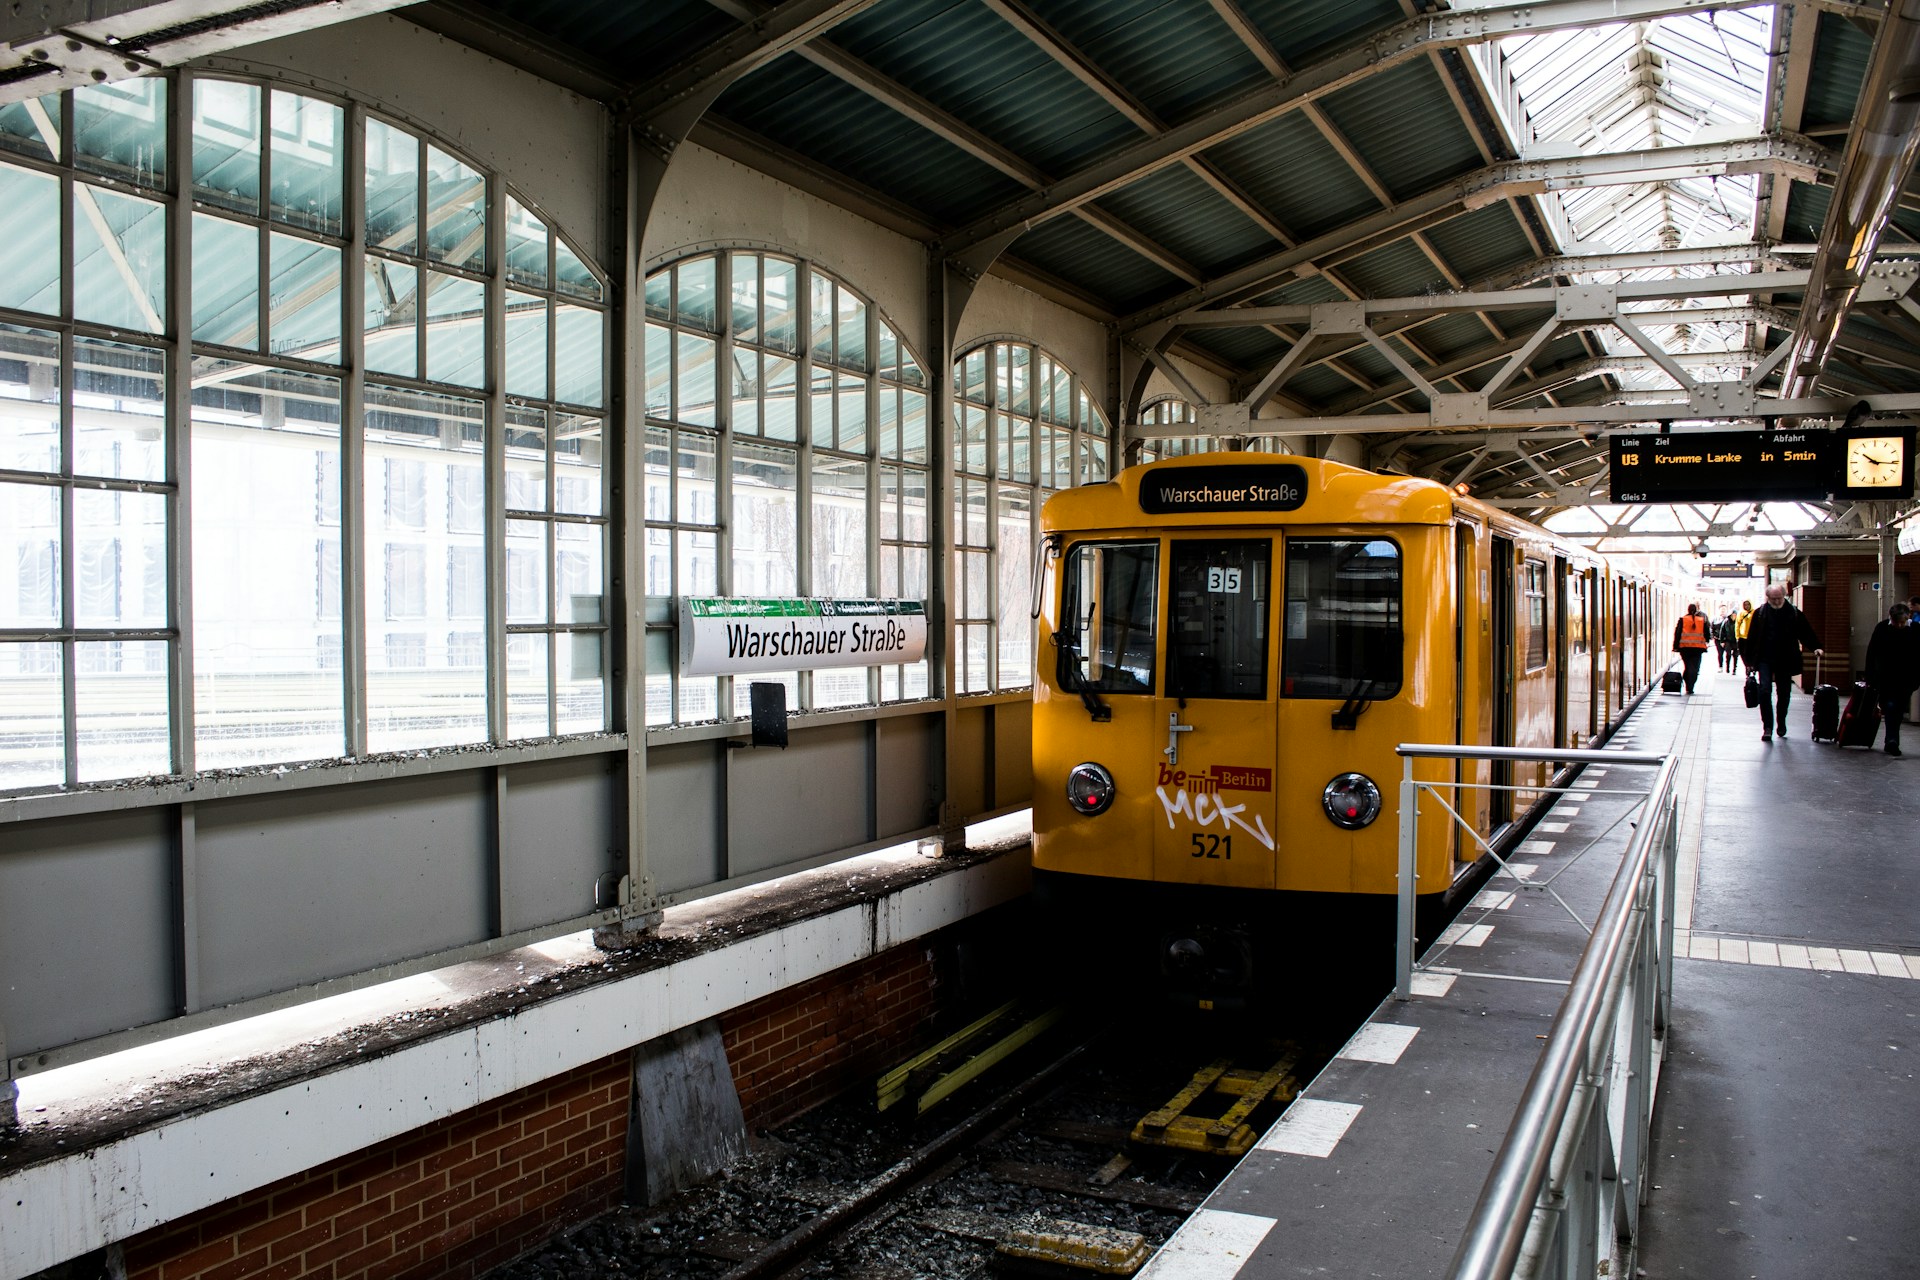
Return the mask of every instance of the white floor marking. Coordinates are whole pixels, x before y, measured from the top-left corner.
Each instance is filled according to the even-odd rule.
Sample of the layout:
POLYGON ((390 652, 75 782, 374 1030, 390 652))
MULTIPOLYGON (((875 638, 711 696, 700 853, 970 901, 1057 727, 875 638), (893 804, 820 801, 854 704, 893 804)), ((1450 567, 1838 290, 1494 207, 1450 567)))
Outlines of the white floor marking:
POLYGON ((1719 939, 1694 936, 1691 940, 1688 955, 1692 959, 1719 960, 1719 939))
POLYGON ((1388 1064, 1396 1063, 1419 1031, 1418 1027, 1396 1024, 1369 1024, 1361 1028, 1335 1056, 1343 1059, 1388 1064))
POLYGON ((1748 963, 1759 966, 1781 967, 1778 945, 1772 942, 1752 941, 1748 944, 1748 963))
POLYGON ((1840 972, 1844 971, 1839 952, 1833 948, 1821 947, 1809 947, 1809 957, 1812 968, 1819 971, 1840 972))
POLYGON ((1510 908, 1515 898, 1515 893, 1511 891, 1498 891, 1490 889, 1482 889, 1471 901, 1471 907, 1481 910, 1506 910, 1510 908))
POLYGON ((1920 979, 1920 955, 1904 955, 1904 961, 1909 972, 1909 976, 1915 979, 1920 979))
POLYGON ((1839 953, 1844 970, 1849 973, 1864 974, 1874 974, 1875 970, 1870 954, 1863 950, 1853 949, 1841 949, 1839 953))
POLYGON ((1517 851, 1534 855, 1540 855, 1551 854, 1555 847, 1555 842, 1548 840, 1536 840, 1522 841, 1517 847, 1517 851))
POLYGON ((1590 790, 1595 788, 1599 785, 1597 781, 1594 777, 1588 776, 1584 776, 1571 784, 1572 788, 1576 790, 1590 790))
POLYGON ((1570 822, 1549 822, 1543 821, 1538 823, 1536 829, 1542 831, 1552 833, 1565 833, 1569 828, 1570 822))
POLYGON ((1302 1099, 1294 1102, 1257 1145, 1259 1149, 1272 1152, 1304 1155, 1324 1158, 1330 1155, 1362 1109, 1360 1104, 1302 1099))
POLYGON ((1876 971, 1880 976, 1905 978, 1909 976, 1902 956, 1892 953, 1874 952, 1870 954, 1876 971))
POLYGON ((1473 948, 1481 947, 1493 931, 1493 926, 1489 924, 1479 924, 1468 926, 1456 921, 1445 929, 1436 941, 1438 945, 1449 945, 1473 948))
POLYGON ((1505 864, 1503 870, 1511 874, 1513 878, 1524 881, 1531 880, 1538 870, 1537 865, 1531 863, 1511 861, 1505 864))
MULTIPOLYGON (((1674 954, 1696 959, 1770 967, 1867 975, 1920 981, 1920 954, 1816 946, 1759 939, 1691 934, 1676 928, 1674 954)), ((1473 900, 1477 905, 1484 894, 1473 900)))
POLYGON ((1410 984, 1410 995, 1422 997, 1442 998, 1448 995, 1456 979, 1454 974, 1418 973, 1412 976, 1410 984))
POLYGON ((1139 1275, 1145 1280, 1228 1280, 1236 1275, 1276 1224, 1274 1219, 1219 1210, 1202 1209, 1193 1214, 1158 1251, 1139 1275))
POLYGON ((1798 944, 1781 943, 1778 947, 1781 967, 1808 970, 1812 968, 1807 946, 1798 944))

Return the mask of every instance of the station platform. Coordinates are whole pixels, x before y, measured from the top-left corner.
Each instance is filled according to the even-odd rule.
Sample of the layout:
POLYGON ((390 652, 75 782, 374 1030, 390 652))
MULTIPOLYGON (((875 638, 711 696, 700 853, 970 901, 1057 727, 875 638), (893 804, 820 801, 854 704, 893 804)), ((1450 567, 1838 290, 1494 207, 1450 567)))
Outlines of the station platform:
MULTIPOLYGON (((1657 1098, 1637 1275, 1655 1278, 1911 1274, 1920 1234, 1901 1158, 1920 1146, 1913 1054, 1920 1051, 1920 924, 1912 886, 1920 861, 1920 763, 1810 740, 1811 697, 1795 694, 1788 734, 1764 744, 1737 675, 1703 671, 1694 696, 1649 694, 1606 746, 1680 755, 1674 1002, 1657 1098)), ((1306 1275, 1444 1277, 1584 946, 1587 934, 1551 896, 1522 892, 1500 872, 1448 931, 1455 946, 1416 981, 1412 1000, 1388 998, 1140 1275, 1151 1280, 1221 1280, 1306 1275)), ((1520 877, 1551 883, 1573 913, 1592 921, 1628 843, 1627 814, 1653 779, 1651 767, 1588 767, 1513 856, 1520 877)))

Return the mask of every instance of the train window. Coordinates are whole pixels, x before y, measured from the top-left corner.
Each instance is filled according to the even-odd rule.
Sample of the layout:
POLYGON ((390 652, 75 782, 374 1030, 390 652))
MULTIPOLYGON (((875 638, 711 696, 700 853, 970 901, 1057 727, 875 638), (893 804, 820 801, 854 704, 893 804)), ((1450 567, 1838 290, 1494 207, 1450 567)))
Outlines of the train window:
POLYGON ((1381 700, 1395 696, 1401 688, 1403 667, 1402 558, 1398 545, 1387 539, 1289 538, 1286 549, 1286 612, 1282 664, 1282 692, 1285 697, 1381 700))
POLYGON ((1530 671, 1545 667, 1548 661, 1547 638, 1546 566, 1543 561, 1527 560, 1524 564, 1524 593, 1528 631, 1527 635, 1525 667, 1530 671))
POLYGON ((1166 696, 1184 698, 1265 699, 1267 686, 1269 637, 1271 540, 1181 541, 1172 544, 1166 696))
POLYGON ((1064 577, 1061 630, 1056 633, 1057 681, 1065 691, 1128 694, 1151 694, 1154 685, 1158 543, 1080 543, 1069 549, 1064 577))

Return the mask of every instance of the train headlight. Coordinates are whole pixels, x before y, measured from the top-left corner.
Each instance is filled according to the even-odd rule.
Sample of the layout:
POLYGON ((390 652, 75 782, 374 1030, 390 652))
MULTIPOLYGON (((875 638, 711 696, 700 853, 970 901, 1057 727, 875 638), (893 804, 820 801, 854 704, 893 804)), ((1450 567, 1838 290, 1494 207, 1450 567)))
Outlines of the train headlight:
POLYGON ((1382 799, 1378 786, 1362 773, 1348 772, 1335 777, 1324 789, 1322 800, 1325 813, 1337 826, 1351 830, 1363 828, 1375 820, 1381 811, 1382 799))
POLYGON ((1116 789, 1112 776, 1103 766, 1092 762, 1079 764, 1070 771, 1067 781, 1067 795, 1070 805, 1081 815, 1094 816, 1104 812, 1112 804, 1116 789))

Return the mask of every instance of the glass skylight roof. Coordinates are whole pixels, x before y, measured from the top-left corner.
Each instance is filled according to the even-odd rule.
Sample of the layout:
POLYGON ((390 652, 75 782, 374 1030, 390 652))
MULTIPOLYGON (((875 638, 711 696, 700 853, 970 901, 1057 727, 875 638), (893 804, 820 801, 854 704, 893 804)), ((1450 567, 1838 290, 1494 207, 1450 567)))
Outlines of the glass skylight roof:
MULTIPOLYGON (((1763 131, 1769 47, 1778 11, 1768 6, 1513 38, 1474 49, 1524 157, 1537 158, 1619 153, 1757 137, 1763 131)), ((1750 243, 1754 240, 1759 179, 1722 173, 1551 191, 1540 198, 1567 254, 1593 254, 1750 243)), ((1646 324, 1651 338, 1671 353, 1726 354, 1725 364, 1690 369, 1694 377, 1707 380, 1745 377, 1757 361, 1755 327, 1741 322, 1646 324)), ((1647 398, 1646 392, 1676 390, 1673 380, 1655 366, 1614 373, 1628 400, 1647 398)), ((1740 264, 1581 274, 1583 280, 1657 279, 1750 269, 1740 264)), ((1608 327, 1595 334, 1611 355, 1641 355, 1623 335, 1608 327)), ((1744 305, 1745 297, 1703 301, 1694 307, 1744 305)))

